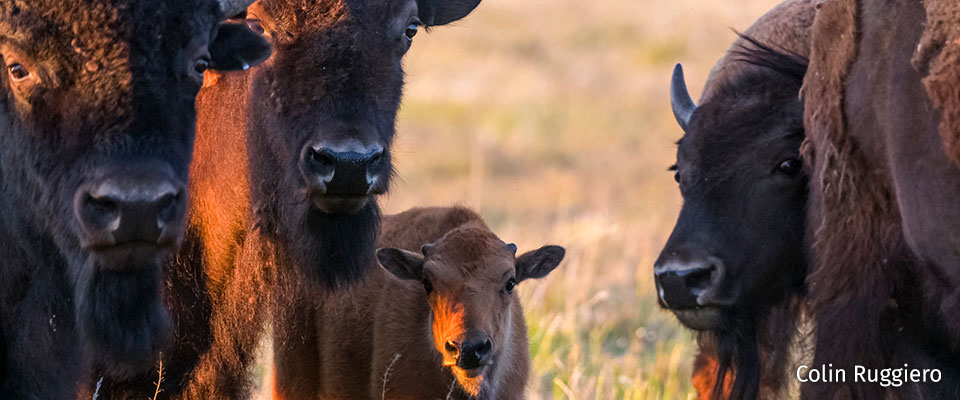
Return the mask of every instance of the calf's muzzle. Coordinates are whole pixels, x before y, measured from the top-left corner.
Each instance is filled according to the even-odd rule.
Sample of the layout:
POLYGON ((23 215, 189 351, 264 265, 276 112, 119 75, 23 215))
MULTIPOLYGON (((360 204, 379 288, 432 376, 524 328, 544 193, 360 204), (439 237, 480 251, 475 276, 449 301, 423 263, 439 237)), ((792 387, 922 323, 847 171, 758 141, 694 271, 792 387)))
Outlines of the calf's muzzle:
POLYGON ((444 345, 447 358, 455 360, 455 366, 465 370, 474 370, 490 364, 490 358, 493 346, 491 340, 486 338, 461 342, 453 340, 448 340, 444 345))

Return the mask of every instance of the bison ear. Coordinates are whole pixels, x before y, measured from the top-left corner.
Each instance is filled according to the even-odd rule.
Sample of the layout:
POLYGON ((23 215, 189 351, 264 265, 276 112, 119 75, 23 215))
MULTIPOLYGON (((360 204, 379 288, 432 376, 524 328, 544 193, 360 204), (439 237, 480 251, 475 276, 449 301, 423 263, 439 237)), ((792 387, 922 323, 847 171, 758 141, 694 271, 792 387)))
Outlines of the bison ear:
POLYGON ((422 255, 404 250, 392 248, 382 248, 377 251, 376 256, 382 267, 398 278, 404 280, 422 280, 424 259, 422 255))
POLYGON ((558 266, 565 256, 565 249, 559 246, 549 245, 536 250, 525 253, 516 258, 517 281, 521 281, 531 278, 541 278, 547 275, 558 266))
POLYGON ((271 52, 271 47, 265 38, 251 30, 242 24, 226 22, 220 25, 215 39, 209 48, 211 59, 211 68, 222 71, 245 70, 257 65, 267 59, 271 52))
POLYGON ((417 0, 419 17, 423 24, 427 26, 433 26, 444 25, 463 18, 479 5, 480 0, 417 0))

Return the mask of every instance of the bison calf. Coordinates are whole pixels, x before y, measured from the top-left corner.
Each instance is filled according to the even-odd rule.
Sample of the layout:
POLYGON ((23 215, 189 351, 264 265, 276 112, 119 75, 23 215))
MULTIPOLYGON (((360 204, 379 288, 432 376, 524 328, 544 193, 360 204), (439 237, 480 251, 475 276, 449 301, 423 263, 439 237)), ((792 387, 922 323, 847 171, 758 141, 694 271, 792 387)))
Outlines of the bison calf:
POLYGON ((525 320, 515 287, 526 279, 543 277, 559 265, 564 256, 564 248, 549 245, 516 257, 516 246, 502 242, 474 212, 461 208, 424 208, 385 217, 377 257, 383 267, 374 269, 358 286, 331 294, 320 300, 317 333, 318 387, 299 394, 305 398, 358 398, 358 393, 367 393, 373 399, 436 399, 457 398, 512 399, 522 398, 529 367, 525 320))

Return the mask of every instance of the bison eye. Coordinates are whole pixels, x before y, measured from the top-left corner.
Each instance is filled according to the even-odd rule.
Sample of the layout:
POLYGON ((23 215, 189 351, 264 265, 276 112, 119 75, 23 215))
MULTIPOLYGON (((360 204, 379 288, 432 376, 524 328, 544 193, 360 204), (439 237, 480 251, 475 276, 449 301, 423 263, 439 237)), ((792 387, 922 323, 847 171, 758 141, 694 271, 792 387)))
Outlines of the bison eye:
POLYGON ((802 164, 801 160, 797 159, 789 159, 784 161, 779 165, 778 170, 785 175, 792 176, 796 175, 802 171, 802 164))
POLYGON ((514 289, 517 283, 515 279, 512 278, 507 281, 504 290, 509 294, 510 292, 511 294, 514 289))
POLYGON ((417 23, 412 23, 406 28, 405 33, 405 35, 409 41, 412 41, 415 36, 417 35, 419 27, 417 23))
POLYGON ((13 64, 7 67, 10 75, 14 80, 19 81, 24 79, 30 76, 30 72, 22 65, 17 63, 18 64, 13 64))
POLYGON ((426 292, 429 294, 433 291, 433 287, 431 283, 428 279, 424 279, 423 278, 422 283, 426 292))
POLYGON ((197 60, 194 67, 194 71, 199 75, 203 75, 205 72, 209 67, 209 60, 205 59, 206 58, 202 58, 197 60))

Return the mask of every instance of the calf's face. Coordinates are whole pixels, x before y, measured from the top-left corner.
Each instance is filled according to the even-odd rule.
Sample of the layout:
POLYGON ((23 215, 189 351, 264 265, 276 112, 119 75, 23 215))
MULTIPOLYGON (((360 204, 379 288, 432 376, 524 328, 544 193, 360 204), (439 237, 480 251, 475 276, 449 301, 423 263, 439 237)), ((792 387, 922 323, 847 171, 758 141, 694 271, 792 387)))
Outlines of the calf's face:
MULTIPOLYGON (((802 286, 806 263, 804 238, 807 183, 800 159, 799 150, 804 137, 802 122, 803 107, 797 95, 800 81, 786 79, 771 70, 748 77, 738 86, 726 88, 726 101, 712 101, 696 108, 686 119, 678 117, 686 132, 679 144, 677 164, 673 168, 684 202, 675 227, 655 265, 655 279, 661 305, 673 312, 684 325, 697 330, 731 329, 739 317, 775 303, 802 286)), ((680 68, 673 87, 683 91, 674 97, 687 97, 680 68)))
POLYGON ((510 346, 513 335, 526 335, 526 332, 512 332, 514 313, 522 312, 517 305, 519 300, 514 292, 516 285, 526 279, 543 277, 559 265, 564 256, 564 248, 557 246, 546 246, 516 257, 516 245, 504 243, 486 229, 468 227, 455 229, 436 243, 423 246, 421 254, 392 248, 380 249, 377 256, 382 266, 398 278, 423 282, 424 301, 428 302, 431 313, 433 343, 437 352, 441 355, 443 366, 451 369, 463 389, 474 397, 480 392, 488 371, 499 363, 507 363, 512 356, 510 346))
POLYGON ((61 256, 40 255, 46 260, 64 259, 74 284, 78 326, 94 354, 103 355, 105 364, 121 369, 147 360, 169 327, 159 296, 162 261, 180 244, 184 229, 187 170, 191 161, 195 119, 194 100, 206 69, 226 66, 242 59, 252 65, 269 55, 269 44, 247 30, 218 23, 224 11, 216 0, 96 1, 13 0, 0 3, 0 54, 4 68, 0 76, 0 187, 5 202, 21 207, 3 221, 32 247, 51 241, 61 256), (238 50, 227 55, 211 56, 219 46, 230 46, 238 50))

